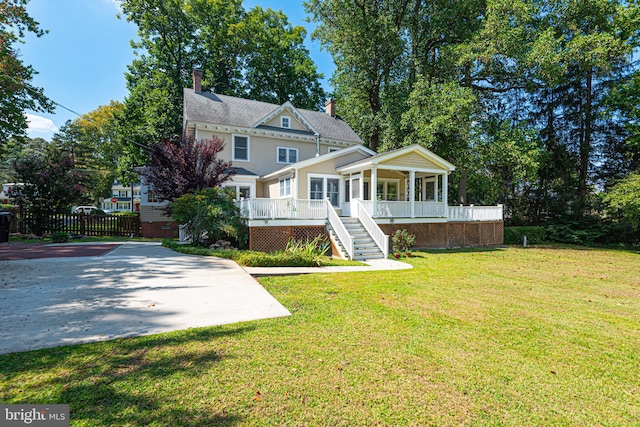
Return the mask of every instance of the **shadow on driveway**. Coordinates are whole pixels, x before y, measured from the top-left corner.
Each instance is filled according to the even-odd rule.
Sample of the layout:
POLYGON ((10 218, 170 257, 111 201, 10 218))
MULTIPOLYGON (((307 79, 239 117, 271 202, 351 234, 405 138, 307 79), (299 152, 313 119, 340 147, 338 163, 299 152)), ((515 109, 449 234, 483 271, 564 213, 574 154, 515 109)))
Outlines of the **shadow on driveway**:
POLYGON ((4 353, 164 332, 168 331, 290 315, 290 313, 247 273, 231 260, 178 254, 153 242, 126 242, 104 255, 78 258, 54 258, 14 261, 0 261, 0 353, 4 353))

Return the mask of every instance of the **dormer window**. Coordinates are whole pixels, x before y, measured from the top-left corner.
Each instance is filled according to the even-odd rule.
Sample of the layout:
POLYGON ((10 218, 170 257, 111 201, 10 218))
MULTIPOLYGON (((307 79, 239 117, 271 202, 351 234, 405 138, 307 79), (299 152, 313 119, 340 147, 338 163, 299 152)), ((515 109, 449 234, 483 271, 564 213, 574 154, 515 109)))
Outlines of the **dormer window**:
POLYGON ((282 116, 281 119, 281 127, 284 128, 290 128, 291 121, 290 117, 284 116, 282 116))

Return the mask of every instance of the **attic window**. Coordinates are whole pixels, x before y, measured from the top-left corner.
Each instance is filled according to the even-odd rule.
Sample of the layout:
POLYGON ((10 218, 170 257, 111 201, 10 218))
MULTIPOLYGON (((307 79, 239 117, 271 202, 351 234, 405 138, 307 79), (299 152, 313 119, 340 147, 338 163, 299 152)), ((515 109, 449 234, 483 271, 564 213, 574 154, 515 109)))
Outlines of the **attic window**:
POLYGON ((281 127, 284 128, 290 128, 290 125, 291 121, 290 117, 284 116, 282 116, 281 119, 281 127))

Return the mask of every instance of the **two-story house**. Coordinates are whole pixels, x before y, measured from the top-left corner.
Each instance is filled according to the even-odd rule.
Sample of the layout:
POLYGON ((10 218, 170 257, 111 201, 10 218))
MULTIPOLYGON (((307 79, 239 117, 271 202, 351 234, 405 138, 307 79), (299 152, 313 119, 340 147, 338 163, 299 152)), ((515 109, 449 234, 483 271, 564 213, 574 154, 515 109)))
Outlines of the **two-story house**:
MULTIPOLYGON (((439 247, 496 244, 502 244, 502 207, 448 206, 447 191, 449 174, 456 169, 454 165, 417 144, 394 151, 378 154, 363 146, 360 137, 337 115, 334 101, 327 101, 325 113, 297 108, 289 102, 280 105, 203 92, 201 88, 201 72, 194 70, 193 89, 184 89, 184 129, 199 139, 221 138, 226 144, 219 157, 230 162, 238 173, 223 186, 233 187, 249 226, 250 248, 256 250, 272 250, 284 247, 290 238, 304 238, 326 233, 332 238, 335 253, 357 259, 387 256, 389 249, 389 235, 398 228, 406 228, 417 236, 416 247, 439 247)), ((143 183, 142 214, 154 204, 145 202, 143 183)), ((144 227, 144 214, 141 218, 144 227)))

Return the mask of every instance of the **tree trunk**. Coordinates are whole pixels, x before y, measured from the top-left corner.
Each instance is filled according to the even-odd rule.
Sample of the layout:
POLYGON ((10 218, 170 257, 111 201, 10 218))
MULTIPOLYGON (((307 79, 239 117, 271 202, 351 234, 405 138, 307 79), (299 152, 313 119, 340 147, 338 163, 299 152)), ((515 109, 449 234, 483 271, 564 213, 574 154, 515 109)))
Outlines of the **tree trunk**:
POLYGON ((591 147, 591 141, 593 121, 592 114, 592 88, 593 70, 589 69, 586 79, 586 93, 583 114, 584 119, 583 124, 583 128, 581 134, 579 151, 580 159, 579 171, 578 192, 579 201, 578 208, 581 214, 586 207, 587 185, 591 147))

